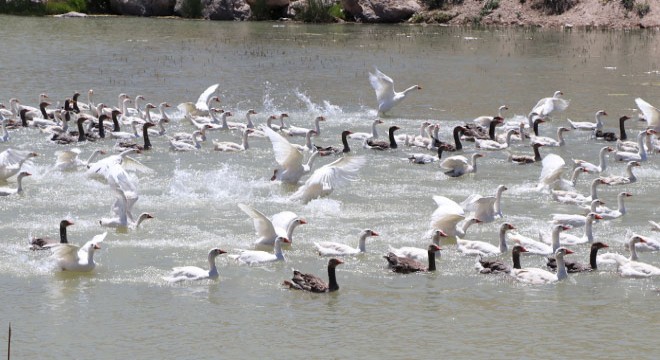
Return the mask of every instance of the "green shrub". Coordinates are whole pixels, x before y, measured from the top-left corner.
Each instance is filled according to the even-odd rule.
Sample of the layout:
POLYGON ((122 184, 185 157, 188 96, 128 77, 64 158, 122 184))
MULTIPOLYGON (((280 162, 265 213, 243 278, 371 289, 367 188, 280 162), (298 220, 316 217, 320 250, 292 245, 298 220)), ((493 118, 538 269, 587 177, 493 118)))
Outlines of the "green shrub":
POLYGON ((650 6, 648 2, 644 2, 646 3, 639 3, 635 4, 635 10, 639 17, 642 18, 650 12, 650 6))
POLYGON ((556 15, 561 14, 573 7, 579 0, 537 0, 532 6, 532 8, 544 11, 547 14, 552 15, 556 15))
POLYGON ((481 17, 486 16, 492 13, 495 9, 499 8, 499 0, 487 0, 487 1, 484 5, 480 11, 480 15, 481 17))
POLYGON ((447 23, 458 15, 450 13, 441 11, 436 11, 434 12, 423 12, 417 13, 412 16, 409 21, 412 23, 422 23, 439 24, 443 24, 447 23))
POLYGON ((272 10, 267 7, 265 0, 256 0, 253 5, 250 6, 252 14, 251 19, 254 20, 272 20, 278 18, 273 14, 272 10))
POLYGON ((46 6, 42 3, 35 3, 29 0, 14 0, 10 1, 4 0, 0 0, 0 13, 16 15, 32 15, 41 16, 46 15, 46 6))
POLYGON ((331 14, 331 10, 332 11, 336 12, 336 7, 334 11, 333 9, 336 4, 330 0, 308 0, 306 6, 304 6, 300 12, 296 14, 296 18, 301 21, 308 23, 327 23, 335 21, 335 17, 331 14))
POLYGON ((181 11, 181 16, 185 18, 201 18, 203 9, 202 5, 201 0, 183 0, 180 11, 181 11))

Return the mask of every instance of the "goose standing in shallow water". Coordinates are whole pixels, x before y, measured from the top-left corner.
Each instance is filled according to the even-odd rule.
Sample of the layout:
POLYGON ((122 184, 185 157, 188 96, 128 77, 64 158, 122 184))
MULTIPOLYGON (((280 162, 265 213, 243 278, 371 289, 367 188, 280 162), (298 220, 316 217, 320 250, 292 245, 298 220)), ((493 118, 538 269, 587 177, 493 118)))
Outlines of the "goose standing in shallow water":
POLYGON ((394 83, 391 78, 375 68, 374 73, 369 72, 369 77, 370 83, 376 94, 378 105, 378 112, 384 114, 391 110, 394 106, 406 98, 408 94, 416 90, 421 90, 422 88, 418 85, 414 85, 401 92, 396 92, 394 89, 394 83))
POLYGON ((369 229, 364 229, 360 234, 358 248, 354 248, 348 245, 335 242, 315 242, 314 244, 318 251, 319 255, 324 256, 335 256, 354 255, 366 252, 366 237, 376 237, 380 235, 376 232, 369 229))
POLYGON ((419 272, 429 272, 436 271, 435 256, 436 252, 443 249, 433 243, 428 246, 428 266, 425 266, 421 263, 415 260, 413 260, 407 257, 397 257, 394 253, 390 252, 383 257, 387 260, 389 268, 394 272, 408 274, 406 273, 419 272))
POLYGON ((344 263, 342 260, 333 258, 328 261, 328 278, 329 282, 327 283, 315 275, 303 273, 296 270, 293 271, 294 275, 291 281, 286 280, 282 284, 292 289, 318 293, 324 293, 337 291, 339 288, 336 278, 335 270, 336 266, 344 263))
POLYGON ((169 276, 165 277, 164 279, 171 282, 178 282, 187 280, 191 281, 207 279, 217 279, 219 275, 216 265, 215 260, 218 255, 225 254, 227 252, 218 248, 214 248, 209 251, 208 258, 209 269, 208 270, 193 266, 174 267, 169 276))

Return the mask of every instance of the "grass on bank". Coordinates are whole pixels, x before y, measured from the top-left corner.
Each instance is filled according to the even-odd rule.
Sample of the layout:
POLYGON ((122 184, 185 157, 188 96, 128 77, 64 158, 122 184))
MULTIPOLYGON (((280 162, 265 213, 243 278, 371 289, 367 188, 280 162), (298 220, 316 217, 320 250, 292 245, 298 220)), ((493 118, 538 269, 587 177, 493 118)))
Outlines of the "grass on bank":
POLYGON ((50 0, 46 1, 26 0, 0 0, 0 13, 15 15, 19 15, 28 16, 26 15, 39 16, 62 14, 73 11, 87 13, 111 13, 110 0, 50 0))

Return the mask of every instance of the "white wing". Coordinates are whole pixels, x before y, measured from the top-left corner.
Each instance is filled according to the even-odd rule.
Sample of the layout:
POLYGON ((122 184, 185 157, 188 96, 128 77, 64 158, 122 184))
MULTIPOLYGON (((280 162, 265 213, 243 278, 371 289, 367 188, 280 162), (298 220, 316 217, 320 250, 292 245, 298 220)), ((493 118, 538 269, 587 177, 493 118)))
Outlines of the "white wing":
POLYGON ((278 133, 267 127, 261 127, 270 140, 272 144, 275 155, 276 162, 285 169, 294 169, 302 166, 303 154, 293 146, 292 146, 290 142, 278 133))
POLYGON ((461 155, 456 155, 458 156, 452 156, 445 159, 440 163, 440 167, 444 169, 451 170, 459 168, 465 168, 470 165, 469 164, 468 159, 465 157, 461 155))
POLYGON ((546 184, 550 184, 559 179, 562 175, 566 168, 565 165, 565 161, 559 156, 555 154, 548 154, 543 158, 542 163, 542 169, 540 177, 540 182, 546 184))
POLYGON ((57 155, 56 165, 73 163, 78 157, 81 152, 82 151, 78 148, 73 148, 69 150, 64 150, 55 152, 56 157, 57 155))
POLYGON ((431 216, 430 228, 435 229, 439 229, 451 236, 455 233, 455 228, 457 223, 465 219, 465 213, 463 209, 459 204, 452 200, 443 196, 432 196, 438 207, 431 216))
POLYGON ((275 238, 277 235, 274 227, 271 221, 264 214, 257 210, 245 204, 239 203, 238 206, 240 209, 253 219, 254 227, 257 235, 264 238, 275 238))
MULTIPOLYGON (((291 222, 298 218, 298 215, 290 211, 284 211, 273 215, 271 221, 275 229, 279 228, 285 230, 286 230, 291 222)), ((281 236, 287 236, 286 235, 281 236)))
POLYGON ((355 157, 343 157, 335 161, 316 170, 310 177, 291 197, 291 199, 307 202, 315 198, 328 195, 335 189, 344 185, 349 182, 358 180, 357 174, 361 167, 366 164, 366 158, 363 156, 355 157))
POLYGON ((656 130, 660 130, 660 110, 659 110, 647 102, 640 98, 636 98, 635 101, 637 105, 642 112, 647 122, 648 127, 650 127, 656 130))
POLYGON ((489 222, 493 221, 495 216, 494 205, 496 200, 496 196, 490 196, 484 197, 480 195, 476 194, 472 194, 465 200, 460 204, 463 207, 464 211, 471 213, 471 217, 477 218, 483 222, 489 222))
POLYGON ((376 93, 377 98, 380 107, 382 101, 388 99, 392 99, 394 96, 393 80, 388 76, 383 73, 376 68, 374 73, 369 73, 369 79, 372 86, 376 93))
POLYGON ((209 97, 216 91, 219 86, 219 84, 215 84, 210 86, 199 96, 199 97, 195 105, 198 110, 203 111, 207 111, 209 110, 207 104, 209 97))
POLYGON ((35 155, 35 154, 29 151, 16 150, 12 149, 7 149, 0 154, 0 181, 6 180, 8 178, 16 174, 20 169, 22 162, 35 155))

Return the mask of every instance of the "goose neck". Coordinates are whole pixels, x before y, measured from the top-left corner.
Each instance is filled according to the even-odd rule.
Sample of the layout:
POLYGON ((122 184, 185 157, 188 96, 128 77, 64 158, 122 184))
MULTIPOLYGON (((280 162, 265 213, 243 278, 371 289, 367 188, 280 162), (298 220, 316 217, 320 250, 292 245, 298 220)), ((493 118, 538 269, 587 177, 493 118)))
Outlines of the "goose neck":
POLYGON ((328 288, 329 293, 330 292, 337 291, 339 288, 336 277, 335 267, 329 265, 328 268, 329 290, 328 288))
POLYGON ((59 231, 60 233, 60 243, 68 243, 67 234, 67 229, 66 231, 67 225, 67 224, 63 222, 61 222, 59 231))
POLYGON ((389 131, 389 136, 390 148, 394 149, 398 147, 394 134, 394 132, 397 130, 393 128, 392 127, 389 131))
POLYGON ((508 251, 507 245, 506 242, 506 235, 507 229, 503 228, 501 228, 499 232, 499 249, 501 253, 504 253, 508 251))
POLYGON ((520 256, 520 251, 512 251, 513 267, 515 269, 521 269, 520 256))
POLYGON ((627 134, 625 128, 625 123, 624 125, 625 120, 628 120, 625 118, 621 118, 619 121, 619 127, 620 137, 619 135, 620 140, 627 140, 627 134))
POLYGON ((556 258, 557 270, 557 278, 558 280, 562 280, 568 277, 568 275, 564 259, 562 254, 557 254, 556 258))
POLYGON ((462 145, 460 137, 462 130, 462 128, 457 126, 457 127, 454 128, 453 133, 453 134, 455 145, 456 150, 462 150, 462 145))
POLYGON ((214 251, 213 251, 208 255, 209 273, 209 277, 216 277, 218 276, 218 272, 215 261, 217 255, 216 255, 214 251))
POLYGON ((598 247, 594 246, 592 246, 590 250, 590 258, 589 256, 590 265, 591 269, 596 270, 597 268, 597 253, 599 249, 598 247))
POLYGON ((435 252, 436 251, 429 250, 428 253, 428 271, 436 271, 435 252))
POLYGON ((348 143, 348 139, 347 138, 349 134, 348 132, 343 132, 342 135, 342 144, 343 146, 342 153, 346 153, 350 152, 350 147, 348 143))

